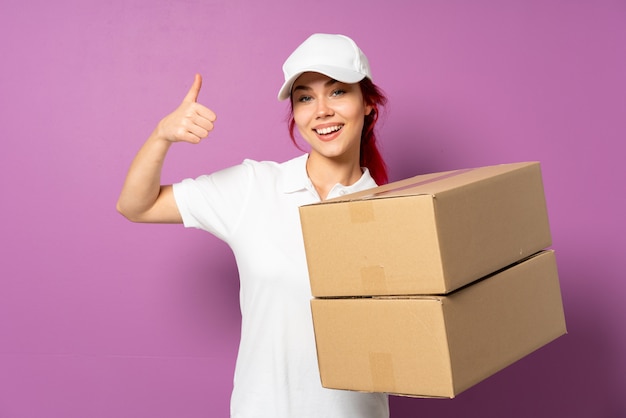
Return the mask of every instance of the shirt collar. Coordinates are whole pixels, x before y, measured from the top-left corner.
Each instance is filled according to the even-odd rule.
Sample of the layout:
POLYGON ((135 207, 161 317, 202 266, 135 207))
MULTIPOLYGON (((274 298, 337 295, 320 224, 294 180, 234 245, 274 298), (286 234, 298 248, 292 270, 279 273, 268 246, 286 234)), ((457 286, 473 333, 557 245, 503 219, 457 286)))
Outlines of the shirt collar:
POLYGON ((282 179, 282 190, 286 193, 291 193, 303 190, 311 183, 306 171, 306 162, 308 158, 308 154, 305 154, 288 161, 283 164, 282 179))
MULTIPOLYGON (((283 192, 287 193, 291 193, 307 189, 310 190, 314 189, 312 183, 309 178, 306 171, 306 164, 308 157, 308 153, 288 161, 283 164, 282 187, 283 192)), ((331 190, 327 198, 330 198, 369 189, 377 186, 368 169, 363 167, 363 173, 360 179, 349 187, 338 183, 331 190)))
POLYGON ((352 193, 373 188, 377 186, 369 171, 366 167, 362 167, 363 173, 359 180, 353 184, 349 186, 345 186, 341 184, 337 183, 329 192, 327 198, 328 199, 341 196, 352 193))

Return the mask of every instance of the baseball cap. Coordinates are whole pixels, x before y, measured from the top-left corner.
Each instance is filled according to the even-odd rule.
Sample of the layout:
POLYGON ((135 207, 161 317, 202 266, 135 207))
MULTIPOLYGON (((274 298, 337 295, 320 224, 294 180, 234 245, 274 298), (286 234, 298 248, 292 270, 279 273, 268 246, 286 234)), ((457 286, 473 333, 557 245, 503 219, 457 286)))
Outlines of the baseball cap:
POLYGON ((290 97, 292 86, 296 79, 305 72, 315 72, 323 74, 335 80, 346 83, 356 83, 367 77, 372 79, 368 59, 352 39, 344 35, 336 34, 324 34, 318 33, 312 35, 301 44, 287 59, 283 65, 283 69, 285 81, 278 94, 278 100, 284 100, 290 97))

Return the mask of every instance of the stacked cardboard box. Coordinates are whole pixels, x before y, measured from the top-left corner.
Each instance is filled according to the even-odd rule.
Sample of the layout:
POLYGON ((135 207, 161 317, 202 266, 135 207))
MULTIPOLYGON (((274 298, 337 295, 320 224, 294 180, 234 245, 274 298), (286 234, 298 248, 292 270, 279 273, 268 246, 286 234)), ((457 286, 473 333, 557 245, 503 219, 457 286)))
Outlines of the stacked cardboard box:
POLYGON ((311 302, 322 385, 328 388, 390 393, 411 396, 451 398, 566 332, 554 252, 546 249, 552 244, 539 162, 528 162, 484 167, 418 176, 362 192, 299 208, 313 296, 311 302))

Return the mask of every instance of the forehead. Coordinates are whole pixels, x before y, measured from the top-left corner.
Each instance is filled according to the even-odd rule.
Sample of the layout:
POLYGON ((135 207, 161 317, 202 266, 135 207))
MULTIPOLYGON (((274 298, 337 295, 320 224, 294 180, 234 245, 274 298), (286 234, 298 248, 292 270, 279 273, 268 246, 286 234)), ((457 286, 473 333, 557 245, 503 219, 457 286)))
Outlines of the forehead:
POLYGON ((314 72, 305 72, 296 79, 293 85, 292 89, 307 87, 310 87, 317 84, 326 85, 330 85, 336 83, 336 81, 325 75, 320 73, 314 72))

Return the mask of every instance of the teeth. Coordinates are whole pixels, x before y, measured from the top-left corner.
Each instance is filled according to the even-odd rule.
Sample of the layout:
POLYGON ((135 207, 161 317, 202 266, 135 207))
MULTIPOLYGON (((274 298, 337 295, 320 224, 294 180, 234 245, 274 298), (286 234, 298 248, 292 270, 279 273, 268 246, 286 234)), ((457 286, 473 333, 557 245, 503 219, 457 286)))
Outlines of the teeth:
POLYGON ((335 132, 341 129, 341 126, 332 126, 334 127, 329 127, 320 129, 316 129, 316 132, 321 135, 324 135, 329 134, 333 132, 335 132))

